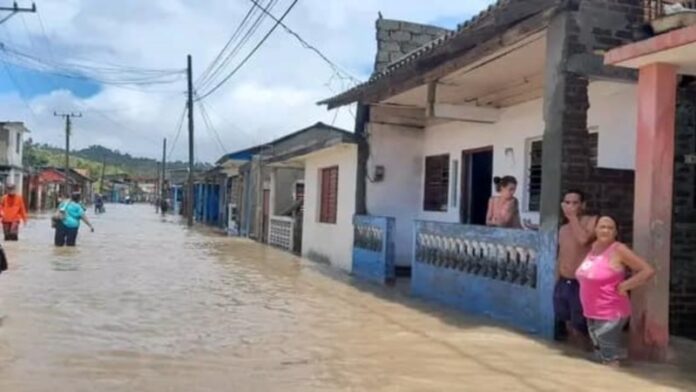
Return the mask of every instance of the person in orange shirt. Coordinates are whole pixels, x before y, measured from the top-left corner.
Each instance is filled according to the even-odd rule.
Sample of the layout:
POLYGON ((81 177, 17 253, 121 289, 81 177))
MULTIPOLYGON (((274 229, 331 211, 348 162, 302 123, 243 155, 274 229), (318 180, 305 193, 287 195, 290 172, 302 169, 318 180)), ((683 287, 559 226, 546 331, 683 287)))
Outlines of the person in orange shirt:
POLYGON ((6 241, 17 241, 20 222, 26 223, 27 219, 27 215, 25 205, 22 197, 16 194, 16 188, 14 184, 9 184, 7 187, 7 194, 0 199, 0 216, 2 217, 2 221, 4 236, 6 241))

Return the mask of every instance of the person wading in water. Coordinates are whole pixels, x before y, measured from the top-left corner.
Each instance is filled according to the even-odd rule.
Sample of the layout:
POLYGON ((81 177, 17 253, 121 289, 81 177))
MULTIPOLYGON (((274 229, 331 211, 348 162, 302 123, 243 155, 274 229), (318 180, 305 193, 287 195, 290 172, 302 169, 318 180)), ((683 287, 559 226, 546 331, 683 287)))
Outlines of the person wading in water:
POLYGON ((66 246, 73 247, 76 245, 76 241, 81 221, 85 222, 90 228, 93 233, 95 229, 85 215, 85 210, 80 203, 81 199, 80 193, 73 193, 70 199, 62 203, 59 207, 59 214, 62 219, 56 222, 55 233, 55 246, 60 247, 66 246))
POLYGON ((19 224, 22 222, 26 224, 27 216, 25 205, 22 197, 16 194, 16 188, 14 184, 9 184, 7 187, 7 194, 0 199, 0 213, 2 216, 2 222, 5 241, 18 241, 19 224))

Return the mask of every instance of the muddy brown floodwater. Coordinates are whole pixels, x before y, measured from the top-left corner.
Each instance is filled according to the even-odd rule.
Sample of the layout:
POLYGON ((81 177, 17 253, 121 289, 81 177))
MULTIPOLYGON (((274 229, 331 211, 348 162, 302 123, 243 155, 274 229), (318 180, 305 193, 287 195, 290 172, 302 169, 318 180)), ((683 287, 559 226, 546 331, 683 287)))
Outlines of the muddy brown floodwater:
POLYGON ((21 233, 21 242, 5 245, 12 267, 0 277, 0 309, 5 316, 0 331, 0 392, 49 391, 425 391, 617 391, 696 390, 692 371, 675 366, 646 365, 626 370, 611 370, 562 352, 560 348, 474 318, 470 318, 409 298, 398 289, 384 289, 356 283, 328 269, 249 241, 227 238, 203 229, 188 231, 173 216, 163 220, 148 206, 107 206, 107 214, 94 218, 97 233, 80 232, 77 249, 53 249, 48 217, 35 217, 21 233))

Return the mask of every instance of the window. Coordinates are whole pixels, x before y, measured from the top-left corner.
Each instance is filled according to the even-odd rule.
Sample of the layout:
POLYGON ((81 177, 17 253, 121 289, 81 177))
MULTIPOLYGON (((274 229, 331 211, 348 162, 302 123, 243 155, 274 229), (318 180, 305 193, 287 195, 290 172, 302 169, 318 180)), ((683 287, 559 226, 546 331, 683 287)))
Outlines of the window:
MULTIPOLYGON (((542 160, 543 144, 541 139, 531 141, 529 145, 529 154, 527 178, 527 190, 528 194, 527 205, 528 212, 540 212, 542 177, 542 160)), ((588 134, 589 154, 589 162, 592 167, 597 167, 598 155, 598 132, 588 134)))
POLYGON ((17 132, 16 153, 19 154, 20 154, 21 144, 22 143, 21 138, 22 134, 19 132, 17 132))
POLYGON ((591 134, 590 132, 588 142, 589 144, 590 156, 589 158, 591 167, 597 167, 598 163, 598 133, 596 132, 591 134))
POLYGON ((301 182, 299 182, 295 184, 295 200, 298 201, 303 201, 304 199, 305 184, 301 182))
POLYGON ((448 153, 443 155, 426 157, 425 162, 424 200, 424 211, 447 211, 448 207, 449 179, 450 166, 448 153))
POLYGON ((542 179, 542 140, 535 140, 530 143, 529 152, 529 163, 527 176, 528 206, 528 211, 533 212, 540 212, 542 179))
POLYGON ((320 197, 320 214, 319 221, 322 223, 326 223, 335 224, 337 219, 338 178, 339 172, 339 167, 332 167, 330 168, 321 169, 320 174, 320 188, 321 192, 320 197))

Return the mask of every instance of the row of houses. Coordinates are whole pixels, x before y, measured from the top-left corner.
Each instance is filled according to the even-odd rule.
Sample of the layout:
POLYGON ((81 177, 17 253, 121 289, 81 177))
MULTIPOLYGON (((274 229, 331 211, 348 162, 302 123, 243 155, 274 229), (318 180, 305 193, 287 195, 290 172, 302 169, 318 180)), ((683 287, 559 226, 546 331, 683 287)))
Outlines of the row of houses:
POLYGON ((4 193, 5 184, 14 184, 22 194, 29 209, 33 211, 44 211, 54 209, 62 197, 73 192, 78 192, 82 194, 84 202, 91 203, 96 193, 101 193, 105 201, 119 203, 129 200, 145 202, 154 202, 159 191, 156 187, 159 180, 147 178, 134 178, 126 174, 117 174, 105 175, 98 187, 94 187, 98 181, 86 169, 71 168, 66 172, 64 167, 41 166, 37 167, 29 167, 24 165, 24 139, 30 132, 22 122, 0 122, 0 194, 4 193))
POLYGON ((366 82, 320 103, 330 109, 357 104, 356 124, 353 133, 318 123, 272 142, 223 156, 214 169, 197 177, 196 202, 197 220, 337 267, 359 277, 383 283, 408 274, 413 294, 494 319, 549 338, 554 334, 552 295, 556 277, 557 230, 563 219, 559 208, 563 189, 584 189, 592 213, 611 213, 620 221, 622 238, 653 264, 659 273, 647 287, 633 294, 634 316, 631 325, 632 350, 636 356, 664 358, 671 334, 696 340, 696 78, 696 13, 686 4, 657 0, 501 0, 454 30, 380 18, 376 23, 378 48, 373 76, 366 82), (484 227, 487 202, 493 191, 493 176, 514 175, 520 182, 518 196, 524 220, 538 231, 484 227))
POLYGON ((30 132, 22 122, 0 122, 0 193, 4 193, 5 184, 13 184, 21 192, 25 199, 25 203, 31 210, 40 210, 54 208, 58 201, 60 196, 66 193, 66 186, 68 192, 79 191, 91 199, 93 182, 86 170, 76 169, 70 169, 66 175, 64 168, 46 167, 25 167, 23 163, 23 150, 25 137, 30 132))

